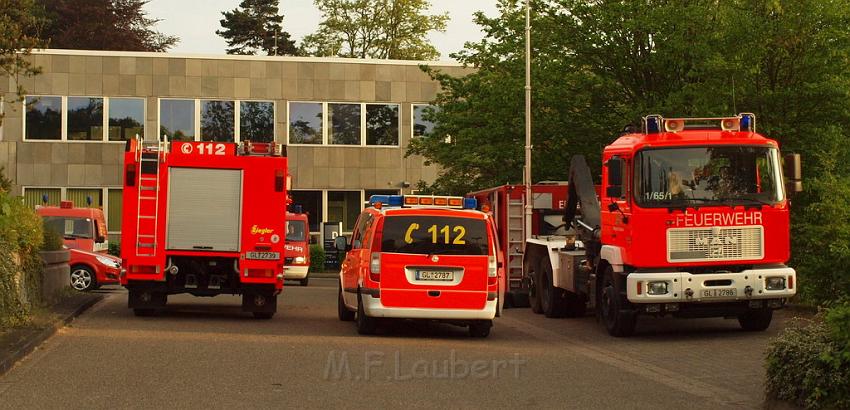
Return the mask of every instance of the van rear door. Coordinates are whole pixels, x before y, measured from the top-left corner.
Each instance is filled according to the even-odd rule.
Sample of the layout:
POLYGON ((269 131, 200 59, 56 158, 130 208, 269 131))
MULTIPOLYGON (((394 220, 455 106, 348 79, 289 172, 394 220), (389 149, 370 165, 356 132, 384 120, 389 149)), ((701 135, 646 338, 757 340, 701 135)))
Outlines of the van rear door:
POLYGON ((384 219, 380 236, 375 239, 380 240, 381 260, 381 275, 380 283, 382 304, 387 307, 450 309, 484 309, 487 298, 488 259, 491 239, 485 220, 477 215, 461 215, 456 216, 440 215, 387 215, 384 219))

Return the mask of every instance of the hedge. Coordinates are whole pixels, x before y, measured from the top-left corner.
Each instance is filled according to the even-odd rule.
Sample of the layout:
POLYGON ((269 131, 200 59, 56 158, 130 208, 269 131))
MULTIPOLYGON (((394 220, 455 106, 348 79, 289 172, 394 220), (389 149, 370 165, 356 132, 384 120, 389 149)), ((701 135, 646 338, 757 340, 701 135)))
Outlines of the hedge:
POLYGON ((320 245, 315 244, 310 246, 310 265, 309 272, 313 273, 316 272, 322 272, 324 269, 325 253, 323 247, 320 245))
POLYGON ((811 409, 829 409, 850 408, 850 303, 844 303, 828 310, 811 320, 796 319, 775 339, 770 344, 767 356, 767 375, 766 388, 768 396, 811 409))
POLYGON ((42 262, 39 253, 45 238, 42 221, 35 212, 24 205, 20 197, 13 197, 4 189, 0 188, 0 329, 26 323, 32 308, 40 303, 42 262))

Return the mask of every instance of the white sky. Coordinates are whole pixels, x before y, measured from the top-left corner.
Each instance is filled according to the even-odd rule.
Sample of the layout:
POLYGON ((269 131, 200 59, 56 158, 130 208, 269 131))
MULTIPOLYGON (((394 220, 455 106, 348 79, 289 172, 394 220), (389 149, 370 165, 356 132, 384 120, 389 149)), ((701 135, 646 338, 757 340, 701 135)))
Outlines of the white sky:
MULTIPOLYGON (((241 0, 152 0, 145 7, 149 17, 163 20, 156 25, 156 30, 171 35, 177 35, 181 39, 177 46, 169 51, 177 53, 224 54, 226 46, 224 39, 214 33, 220 28, 221 11, 235 9, 241 0)), ((441 60, 449 60, 449 54, 461 50, 464 42, 481 40, 482 36, 480 29, 472 20, 474 11, 483 11, 490 16, 497 15, 496 0, 431 0, 431 14, 449 12, 450 20, 445 33, 432 33, 430 37, 433 43, 441 53, 441 60)), ((280 0, 280 9, 284 17, 283 27, 297 41, 316 30, 321 17, 312 0, 280 0)))

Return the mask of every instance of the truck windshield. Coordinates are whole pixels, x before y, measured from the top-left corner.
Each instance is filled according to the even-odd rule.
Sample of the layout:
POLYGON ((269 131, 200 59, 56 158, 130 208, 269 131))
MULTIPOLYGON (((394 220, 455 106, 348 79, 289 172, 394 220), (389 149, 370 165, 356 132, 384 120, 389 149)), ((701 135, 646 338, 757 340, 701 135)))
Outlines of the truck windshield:
POLYGON ((299 242, 305 242, 305 231, 306 233, 305 224, 303 221, 286 221, 286 241, 299 242))
POLYGON ((488 255, 489 243, 485 221, 480 219, 457 217, 411 216, 387 216, 384 222, 381 243, 382 252, 414 254, 488 255))
POLYGON ((66 237, 82 238, 89 239, 93 239, 93 224, 91 219, 87 218, 78 218, 58 216, 46 216, 43 218, 45 227, 66 237))
POLYGON ((671 148, 647 149, 638 153, 635 160, 635 198, 639 206, 650 207, 668 207, 717 204, 723 205, 772 204, 784 199, 777 148, 746 146, 714 146, 708 147, 671 148))

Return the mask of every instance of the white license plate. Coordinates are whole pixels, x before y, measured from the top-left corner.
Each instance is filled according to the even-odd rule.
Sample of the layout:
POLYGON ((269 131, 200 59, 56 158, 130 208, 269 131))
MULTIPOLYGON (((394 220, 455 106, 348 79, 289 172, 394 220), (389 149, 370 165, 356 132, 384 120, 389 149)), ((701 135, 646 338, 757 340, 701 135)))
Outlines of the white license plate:
POLYGON ((419 280, 442 281, 454 281, 454 273, 450 271, 416 271, 416 279, 419 280))
POLYGON ((280 260, 280 252, 246 252, 246 259, 259 260, 280 260))
POLYGON ((702 289, 702 298, 726 298, 737 297, 737 289, 733 288, 726 288, 722 289, 702 289))

